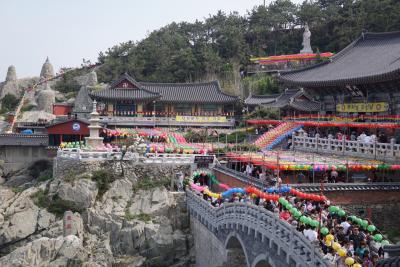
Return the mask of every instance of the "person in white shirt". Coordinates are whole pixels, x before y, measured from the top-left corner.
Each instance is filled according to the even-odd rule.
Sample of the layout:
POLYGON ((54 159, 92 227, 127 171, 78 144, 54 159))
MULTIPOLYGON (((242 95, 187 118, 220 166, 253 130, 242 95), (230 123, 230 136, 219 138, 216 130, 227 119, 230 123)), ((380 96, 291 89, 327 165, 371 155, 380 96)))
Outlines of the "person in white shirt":
POLYGON ((253 167, 250 162, 248 165, 247 163, 246 170, 246 174, 250 176, 251 176, 253 171, 253 167))
POLYGON ((312 242, 317 240, 318 238, 318 233, 308 225, 307 225, 305 229, 304 231, 303 229, 303 233, 306 238, 312 242))
POLYGON ((347 220, 342 222, 340 225, 344 228, 343 229, 344 234, 347 234, 349 227, 350 229, 351 224, 349 223, 350 219, 351 218, 347 218, 347 220))
POLYGON ((371 136, 365 136, 364 141, 364 143, 368 144, 372 142, 371 136))
POLYGON ((366 136, 365 132, 361 132, 363 133, 358 137, 360 137, 360 141, 363 142, 365 142, 365 138, 366 136))

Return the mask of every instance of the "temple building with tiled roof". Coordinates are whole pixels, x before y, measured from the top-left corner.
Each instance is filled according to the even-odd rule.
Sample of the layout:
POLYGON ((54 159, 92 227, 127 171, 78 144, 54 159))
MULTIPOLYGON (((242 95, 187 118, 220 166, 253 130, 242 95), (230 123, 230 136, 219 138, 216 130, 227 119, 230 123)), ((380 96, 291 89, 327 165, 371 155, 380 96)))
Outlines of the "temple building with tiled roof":
POLYGON ((388 33, 364 33, 357 39, 340 52, 327 61, 308 68, 280 73, 279 78, 286 86, 293 88, 302 88, 321 102, 321 112, 329 114, 375 114, 379 115, 394 114, 400 114, 400 32, 390 32, 388 33))
POLYGON ((312 97, 305 93, 304 90, 296 89, 287 89, 280 94, 264 95, 250 95, 244 102, 248 107, 250 112, 251 111, 259 107, 275 109, 279 109, 282 116, 283 115, 291 115, 298 114, 304 112, 308 113, 311 112, 318 112, 321 107, 321 103, 313 100, 312 97))
MULTIPOLYGON (((220 122, 222 126, 230 126, 231 122, 230 118, 234 117, 235 106, 239 101, 238 97, 224 93, 221 89, 219 83, 216 81, 200 83, 158 83, 138 82, 134 78, 127 74, 123 74, 121 77, 112 83, 106 89, 88 91, 87 95, 92 99, 99 103, 99 113, 107 120, 115 125, 123 125, 127 126, 141 124, 138 122, 145 120, 140 118, 152 117, 163 118, 173 118, 167 122, 180 121, 179 125, 185 124, 199 126, 209 123, 213 125, 220 122)), ((88 102, 77 99, 76 103, 88 102)), ((78 104, 75 109, 80 109, 78 104)), ((83 91, 80 97, 83 98, 83 91)), ((164 119, 158 119, 159 122, 164 119)))

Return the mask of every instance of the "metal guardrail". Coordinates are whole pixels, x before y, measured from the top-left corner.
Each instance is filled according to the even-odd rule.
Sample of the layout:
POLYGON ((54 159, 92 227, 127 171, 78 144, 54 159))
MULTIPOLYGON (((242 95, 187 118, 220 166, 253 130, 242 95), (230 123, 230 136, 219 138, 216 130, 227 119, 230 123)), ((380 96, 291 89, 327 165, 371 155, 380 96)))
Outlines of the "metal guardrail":
MULTIPOLYGON (((396 182, 397 183, 324 183, 324 192, 345 191, 366 191, 364 190, 373 191, 395 191, 400 190, 400 183, 396 182)), ((253 177, 248 176, 245 174, 231 169, 220 165, 214 167, 214 170, 223 173, 232 177, 249 185, 255 186, 260 189, 265 188, 260 180, 253 177)), ((303 192, 320 192, 320 184, 293 184, 291 186, 303 192)))
MULTIPOLYGON (((221 207, 217 208, 212 206, 206 201, 190 190, 187 190, 187 203, 190 214, 194 216, 214 234, 219 230, 224 228, 233 229, 237 229, 241 226, 242 228, 246 227, 248 229, 247 234, 250 235, 252 230, 262 235, 262 240, 266 237, 270 240, 268 248, 264 244, 260 244, 260 248, 265 248, 266 251, 270 249, 273 243, 277 244, 279 248, 285 251, 297 264, 297 266, 331 266, 324 259, 317 246, 315 246, 302 234, 285 221, 281 220, 271 212, 261 207, 255 205, 243 203, 226 203, 221 207), (236 227, 229 228, 229 225, 236 227)), ((253 242, 260 242, 258 239, 253 242)))

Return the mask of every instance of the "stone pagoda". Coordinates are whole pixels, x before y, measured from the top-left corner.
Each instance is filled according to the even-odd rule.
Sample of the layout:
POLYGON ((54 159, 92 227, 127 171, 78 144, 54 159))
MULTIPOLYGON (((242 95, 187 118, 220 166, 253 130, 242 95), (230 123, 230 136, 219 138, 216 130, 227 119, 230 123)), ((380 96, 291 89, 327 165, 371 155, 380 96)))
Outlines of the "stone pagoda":
POLYGON ((98 148, 103 146, 103 137, 99 137, 99 130, 102 128, 99 124, 100 119, 99 118, 99 114, 97 111, 97 102, 93 100, 93 109, 91 114, 90 115, 90 124, 88 127, 90 132, 90 136, 85 138, 86 142, 86 145, 91 147, 94 149, 98 148))

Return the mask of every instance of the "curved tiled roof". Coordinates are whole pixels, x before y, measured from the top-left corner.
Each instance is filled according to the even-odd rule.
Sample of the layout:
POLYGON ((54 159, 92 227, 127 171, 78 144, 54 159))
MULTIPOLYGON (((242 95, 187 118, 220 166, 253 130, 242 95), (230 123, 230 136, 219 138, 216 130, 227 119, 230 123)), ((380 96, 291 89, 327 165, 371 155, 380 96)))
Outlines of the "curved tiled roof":
POLYGON ((216 80, 211 82, 199 83, 147 83, 141 82, 140 85, 144 88, 150 91, 157 93, 161 95, 159 101, 164 102, 175 102, 198 103, 232 103, 237 102, 239 98, 225 93, 221 91, 219 84, 216 80))
POLYGON ((116 100, 126 100, 147 101, 151 101, 156 99, 160 97, 160 95, 140 88, 136 89, 122 89, 118 88, 118 89, 107 88, 99 91, 92 92, 91 91, 90 96, 95 99, 116 100))
POLYGON ((237 102, 240 98, 222 92, 218 82, 216 81, 200 83, 157 83, 137 82, 132 77, 125 73, 120 78, 115 81, 106 89, 90 93, 90 96, 96 99, 113 100, 124 100, 147 101, 156 100, 160 102, 169 103, 233 103, 237 102), (135 86, 135 88, 118 88, 117 86, 125 79, 135 86))
POLYGON ((260 105, 270 103, 275 101, 277 97, 278 97, 282 94, 261 95, 254 95, 250 94, 248 98, 245 99, 245 104, 250 105, 260 105))
POLYGON ((279 79, 287 84, 306 87, 331 86, 339 86, 387 81, 399 79, 400 69, 400 32, 393 32, 389 33, 365 33, 339 53, 332 58, 330 62, 321 63, 308 68, 294 71, 282 72, 279 79))

